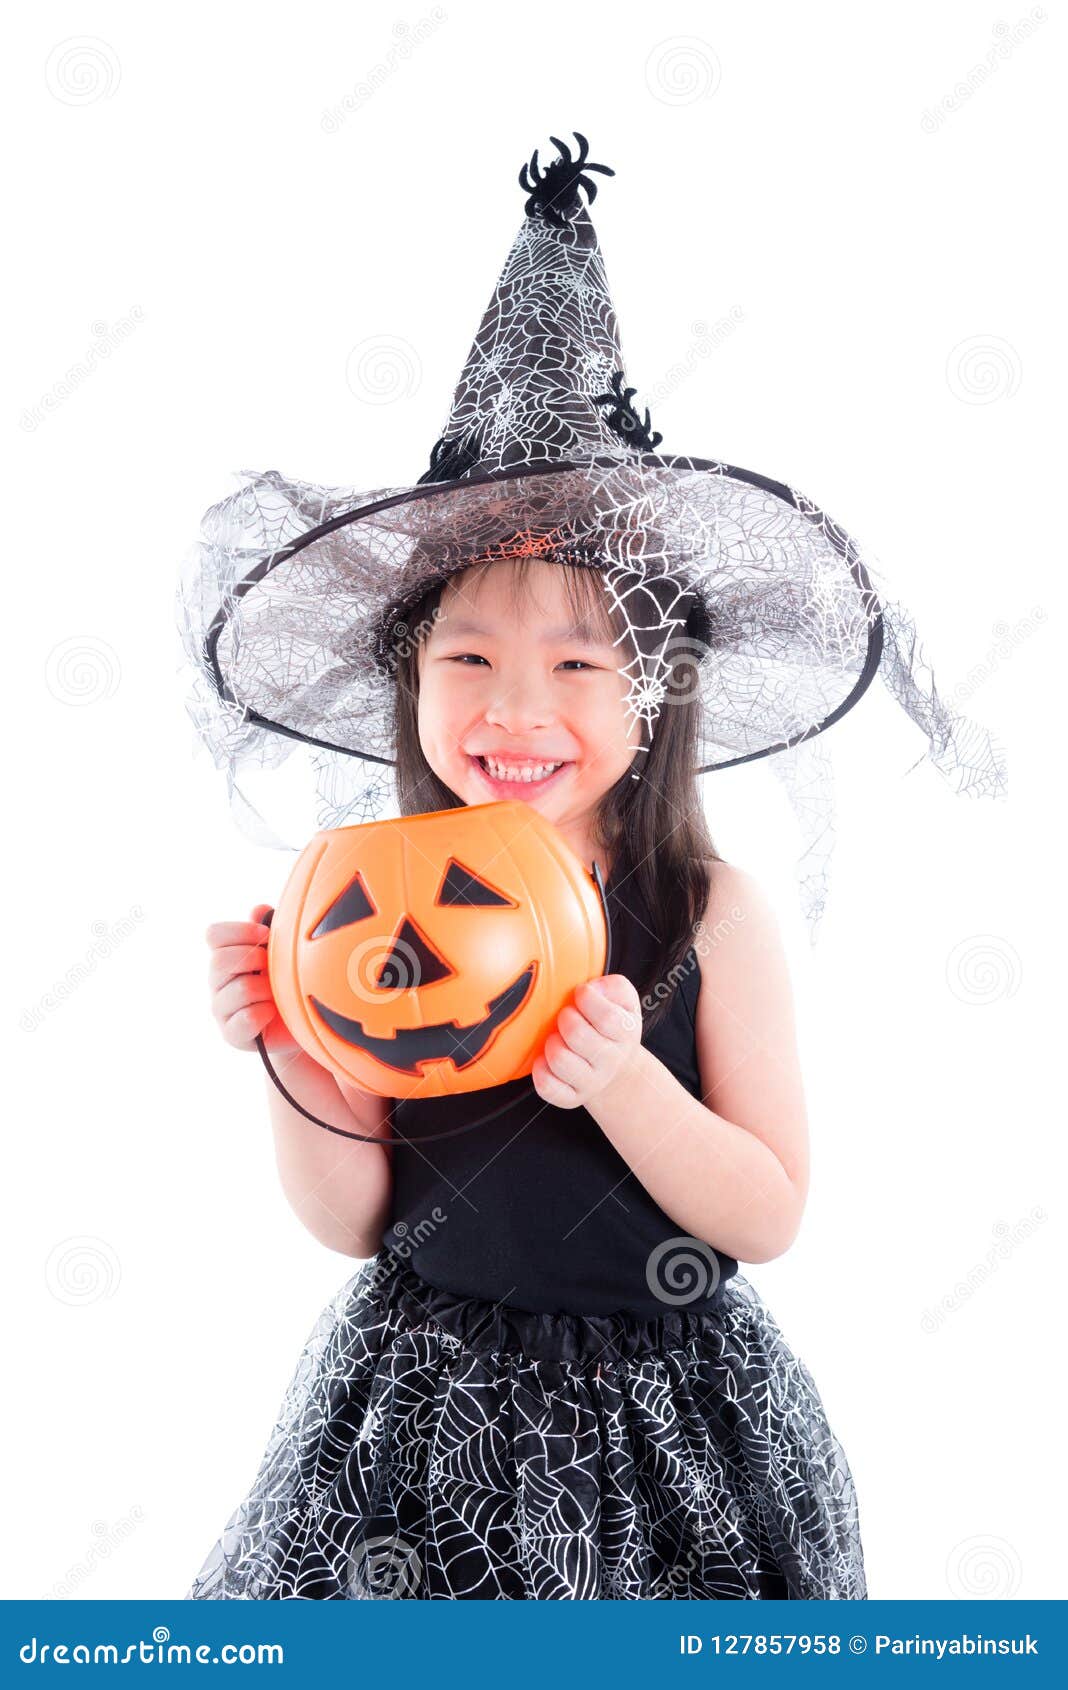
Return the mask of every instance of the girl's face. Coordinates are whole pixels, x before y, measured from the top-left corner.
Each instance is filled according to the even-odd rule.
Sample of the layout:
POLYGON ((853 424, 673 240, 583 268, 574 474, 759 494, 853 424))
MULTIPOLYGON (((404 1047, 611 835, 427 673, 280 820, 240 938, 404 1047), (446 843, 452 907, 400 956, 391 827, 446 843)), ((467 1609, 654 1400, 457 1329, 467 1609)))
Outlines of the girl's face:
POLYGON ((418 726, 423 753, 434 772, 468 805, 518 798, 529 803, 558 827, 584 861, 595 839, 594 817, 600 798, 629 768, 640 739, 640 723, 623 708, 629 681, 620 673, 621 651, 596 624, 575 630, 562 569, 550 562, 530 564, 529 594, 516 606, 505 563, 497 563, 478 576, 446 585, 434 625, 419 653, 418 726))

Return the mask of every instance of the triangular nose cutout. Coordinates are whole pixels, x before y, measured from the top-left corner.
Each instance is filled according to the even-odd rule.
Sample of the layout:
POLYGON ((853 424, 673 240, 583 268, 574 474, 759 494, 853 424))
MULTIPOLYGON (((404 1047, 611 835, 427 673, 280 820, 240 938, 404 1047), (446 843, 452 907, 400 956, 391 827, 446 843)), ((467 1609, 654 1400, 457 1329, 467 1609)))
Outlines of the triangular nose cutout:
POLYGON ((474 872, 452 858, 447 873, 439 891, 436 902, 441 905, 494 906, 515 906, 511 900, 503 895, 474 872))
POLYGON ((406 917, 394 937, 392 948, 378 972, 375 983, 379 988, 393 990, 423 986, 451 976, 454 972, 430 947, 411 920, 406 917))

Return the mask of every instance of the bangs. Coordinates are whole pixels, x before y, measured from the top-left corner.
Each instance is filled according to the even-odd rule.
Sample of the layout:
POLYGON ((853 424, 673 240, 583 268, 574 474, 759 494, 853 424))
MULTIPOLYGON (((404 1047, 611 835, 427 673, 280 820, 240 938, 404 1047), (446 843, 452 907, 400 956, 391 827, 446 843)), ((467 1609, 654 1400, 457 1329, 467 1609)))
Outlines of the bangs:
MULTIPOLYGON (((576 637, 586 636, 594 643, 602 642, 615 647, 626 634, 626 619, 618 603, 614 605, 606 588, 603 570, 595 565, 552 559, 551 567, 562 575, 569 615, 575 625, 576 637)), ((475 595, 489 570, 507 565, 511 606, 519 619, 531 605, 544 610, 538 596, 538 581, 532 566, 545 561, 534 556, 520 556, 513 559, 490 558, 477 561, 451 576, 442 588, 440 602, 444 602, 451 587, 460 591, 469 584, 475 595)))

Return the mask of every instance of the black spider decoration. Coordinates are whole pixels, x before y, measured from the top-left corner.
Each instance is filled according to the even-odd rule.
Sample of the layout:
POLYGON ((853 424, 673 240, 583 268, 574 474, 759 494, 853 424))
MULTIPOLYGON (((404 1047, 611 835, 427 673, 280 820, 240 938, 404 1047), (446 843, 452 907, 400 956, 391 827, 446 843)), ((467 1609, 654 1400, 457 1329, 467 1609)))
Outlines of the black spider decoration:
POLYGON ((529 194, 524 210, 528 216, 539 214, 552 225, 563 228, 580 203, 578 188, 584 189, 590 202, 596 197, 597 184, 584 173, 594 171, 611 176, 616 173, 610 167, 588 161, 588 142, 580 132, 573 132, 580 147, 579 157, 572 159, 570 149, 556 136, 549 137, 561 155, 539 173, 537 149, 528 164, 524 164, 518 176, 519 183, 529 194))
POLYGON ((610 392, 594 396, 594 404, 609 404, 614 408, 605 418, 608 426, 628 444, 639 450, 652 452, 664 437, 658 432, 650 434, 651 421, 649 410, 645 409, 644 422, 637 414, 630 402, 637 390, 632 387, 623 388, 624 375, 621 369, 613 374, 610 392))
POLYGON ((443 436, 435 444, 431 451, 430 466, 418 480, 417 485, 447 481, 457 478, 476 465, 479 460, 479 448, 476 436, 450 438, 443 436))

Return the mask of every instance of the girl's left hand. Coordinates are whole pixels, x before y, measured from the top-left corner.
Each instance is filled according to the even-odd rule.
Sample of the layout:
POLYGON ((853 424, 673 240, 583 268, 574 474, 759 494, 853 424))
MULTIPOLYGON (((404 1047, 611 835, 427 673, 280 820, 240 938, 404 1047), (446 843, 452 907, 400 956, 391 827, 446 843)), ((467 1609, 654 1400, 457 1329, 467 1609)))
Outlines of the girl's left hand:
POLYGON ((531 1076, 537 1093, 548 1103, 565 1109, 586 1105, 625 1069, 641 1042, 642 1022, 640 996, 631 981, 624 975, 612 973, 578 986, 572 1004, 565 1005, 558 1017, 556 1030, 548 1036, 542 1053, 535 1058, 531 1076))

